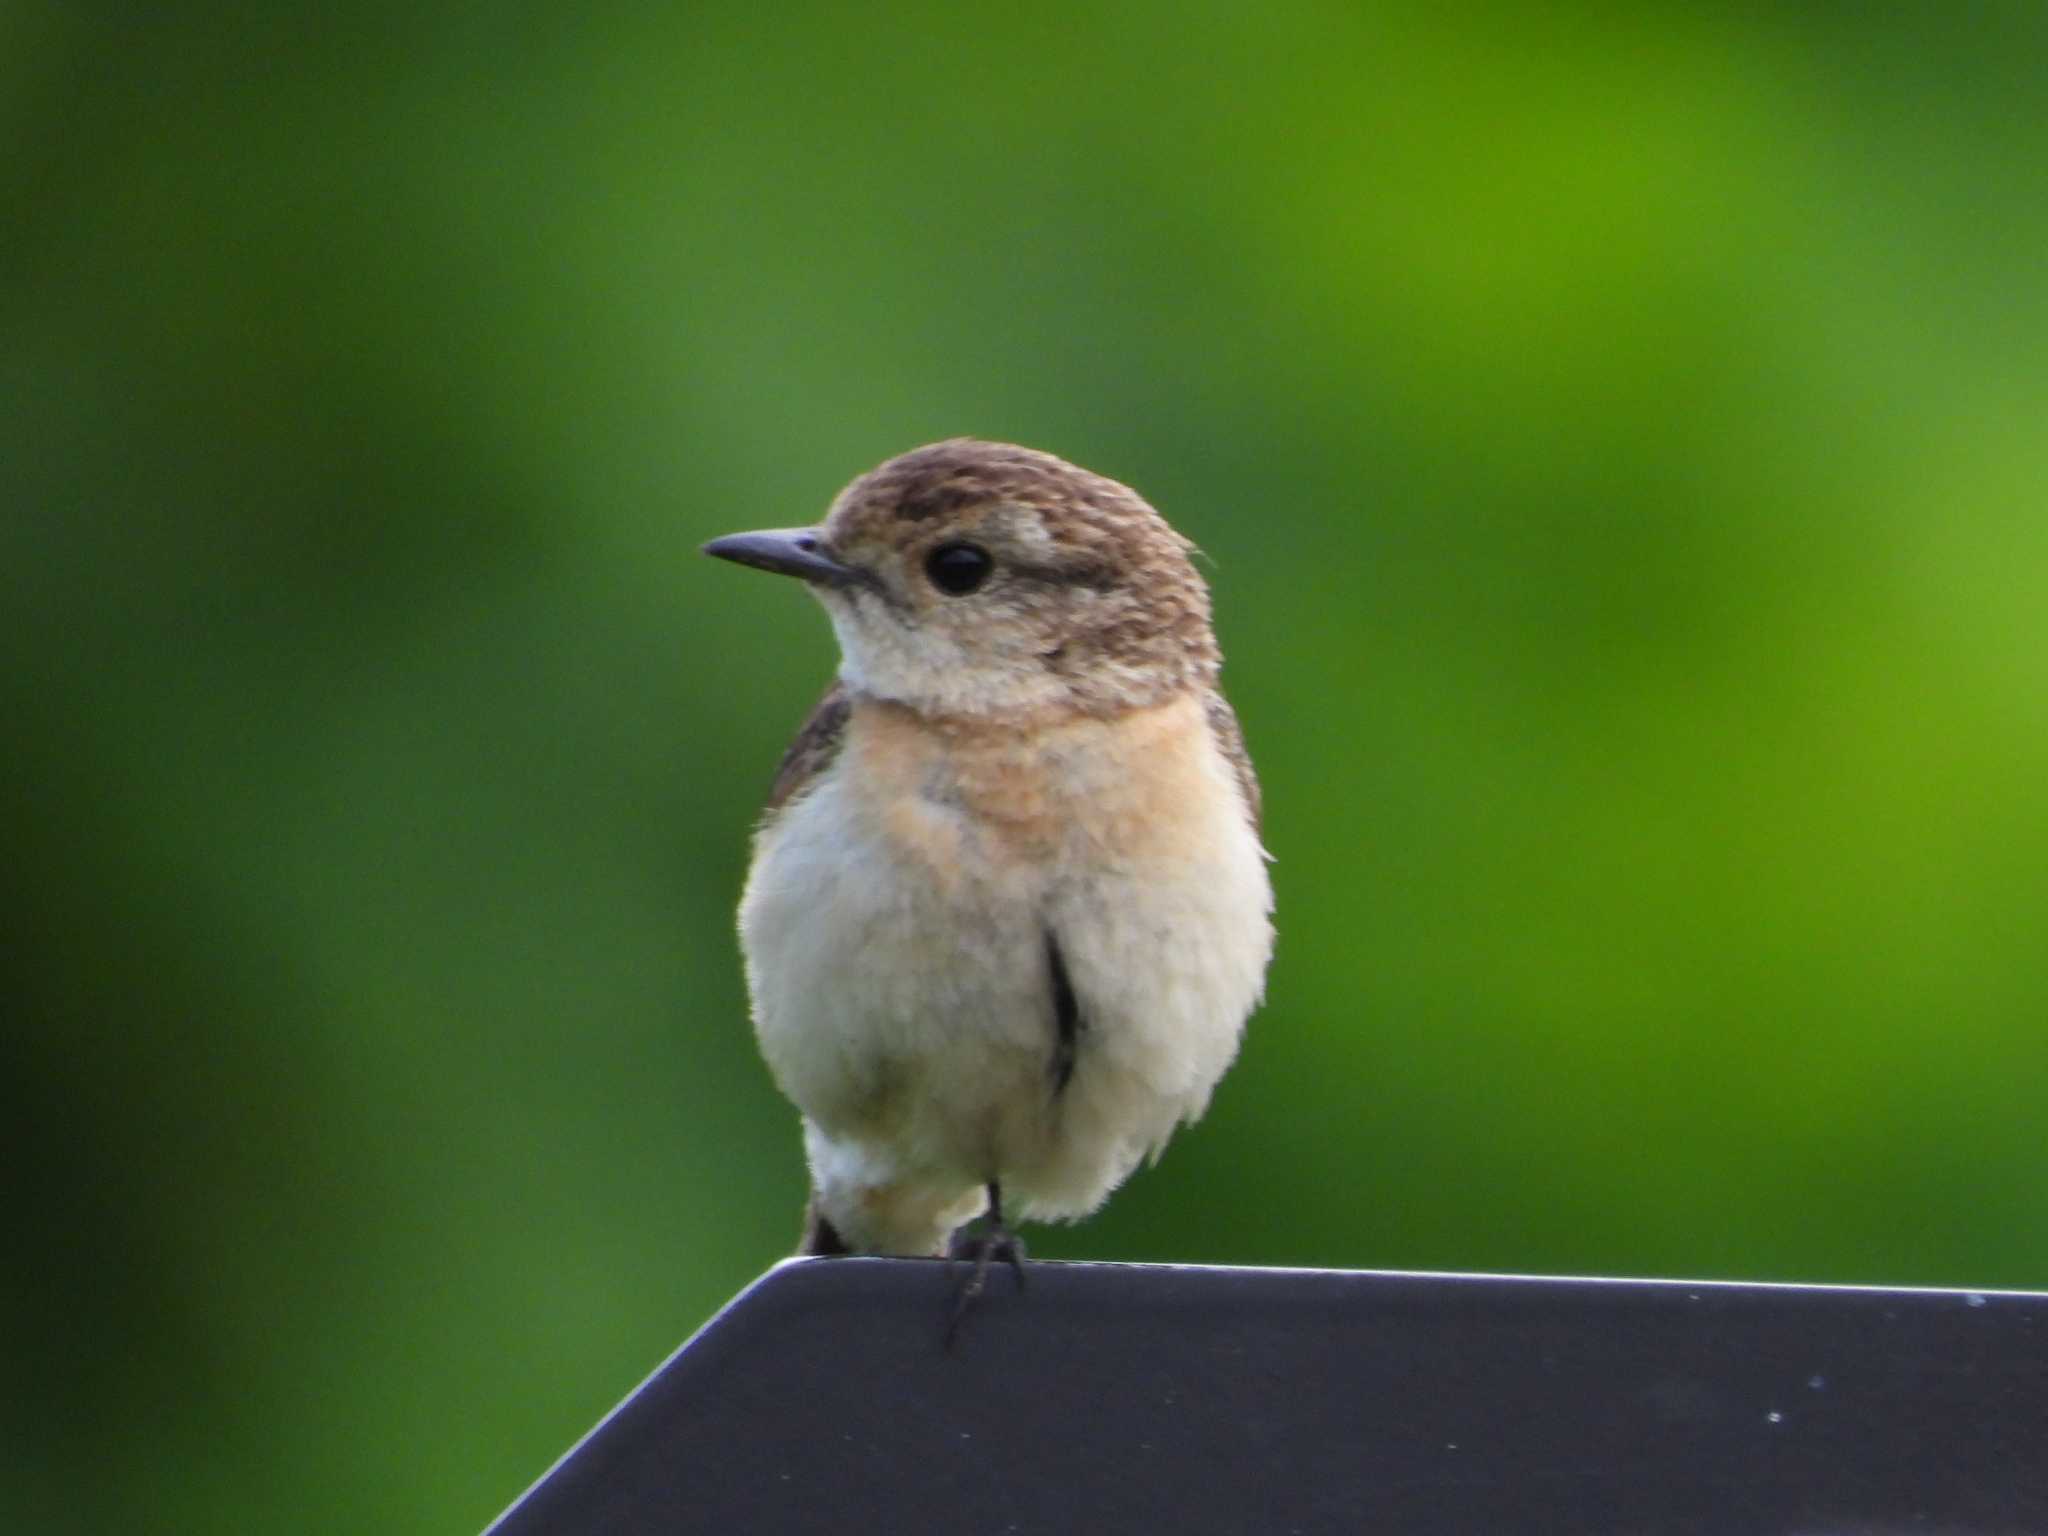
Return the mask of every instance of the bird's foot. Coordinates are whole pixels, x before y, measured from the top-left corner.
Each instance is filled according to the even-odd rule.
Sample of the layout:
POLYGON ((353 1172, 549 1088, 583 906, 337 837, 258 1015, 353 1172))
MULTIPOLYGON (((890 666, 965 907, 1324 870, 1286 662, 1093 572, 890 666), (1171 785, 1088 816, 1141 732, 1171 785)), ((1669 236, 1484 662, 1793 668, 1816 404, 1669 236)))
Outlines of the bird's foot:
POLYGON ((956 1291, 952 1313, 945 1335, 946 1346, 950 1348, 968 1311, 986 1289, 989 1272, 996 1263, 1006 1263, 1015 1276, 1018 1291, 1025 1286, 1025 1245, 1003 1218, 999 1186, 991 1182, 989 1212, 956 1232, 948 1248, 947 1267, 964 1260, 973 1264, 970 1273, 956 1291))

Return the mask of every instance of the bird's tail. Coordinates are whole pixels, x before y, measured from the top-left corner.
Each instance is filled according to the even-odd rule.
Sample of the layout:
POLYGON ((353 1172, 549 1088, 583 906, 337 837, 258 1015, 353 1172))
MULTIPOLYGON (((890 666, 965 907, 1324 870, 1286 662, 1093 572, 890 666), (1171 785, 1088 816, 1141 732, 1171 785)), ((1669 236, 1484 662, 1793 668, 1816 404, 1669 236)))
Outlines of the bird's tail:
POLYGON ((852 1251, 822 1210, 815 1194, 806 1206, 802 1235, 797 1252, 801 1256, 848 1256, 852 1251))

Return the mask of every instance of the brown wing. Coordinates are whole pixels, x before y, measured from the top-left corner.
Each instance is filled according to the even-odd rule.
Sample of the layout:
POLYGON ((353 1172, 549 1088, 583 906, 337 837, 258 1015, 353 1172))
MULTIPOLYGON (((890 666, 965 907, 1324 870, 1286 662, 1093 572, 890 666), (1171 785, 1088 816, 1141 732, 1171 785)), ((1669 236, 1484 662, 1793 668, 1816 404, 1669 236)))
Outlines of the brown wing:
POLYGON ((1207 722, 1218 746, 1234 772, 1247 814, 1255 833, 1261 831, 1261 792, 1254 768, 1245 746, 1240 726, 1234 711, 1222 694, 1212 690, 1206 701, 1207 722))
POLYGON ((835 680, 815 707, 784 754, 763 813, 771 816, 809 787, 837 756, 850 711, 850 702, 842 684, 835 680))

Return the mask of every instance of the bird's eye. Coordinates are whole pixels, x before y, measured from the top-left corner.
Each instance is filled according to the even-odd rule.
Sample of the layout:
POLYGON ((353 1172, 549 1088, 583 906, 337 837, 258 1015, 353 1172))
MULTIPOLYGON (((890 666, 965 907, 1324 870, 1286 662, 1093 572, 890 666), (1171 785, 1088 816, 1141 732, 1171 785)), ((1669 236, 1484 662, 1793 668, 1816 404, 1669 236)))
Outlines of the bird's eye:
POLYGON ((938 546, 926 557, 925 570, 933 585, 948 595, 963 595, 973 592, 985 582, 993 568, 993 560, 986 550, 971 543, 953 542, 938 546))

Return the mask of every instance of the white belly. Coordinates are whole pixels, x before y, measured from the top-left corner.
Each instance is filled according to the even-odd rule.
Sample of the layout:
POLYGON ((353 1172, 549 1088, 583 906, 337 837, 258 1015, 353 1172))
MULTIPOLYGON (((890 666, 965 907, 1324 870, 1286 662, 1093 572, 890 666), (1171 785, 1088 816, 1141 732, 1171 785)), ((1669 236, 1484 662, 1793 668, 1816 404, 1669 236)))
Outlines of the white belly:
POLYGON ((999 1179, 1017 1214, 1040 1219, 1086 1215, 1182 1121, 1198 1115, 1235 1052, 1245 1017, 1257 1001, 1272 942, 1264 858, 1216 753, 1213 767, 1171 805, 1142 804, 1148 785, 1062 759, 1063 781, 1093 791, 1071 807, 1034 801, 1049 832, 1019 857, 1017 843, 953 795, 926 792, 931 775, 877 795, 874 775, 850 773, 853 743, 825 779, 763 831, 740 914, 760 1045, 780 1086, 805 1114, 814 1181, 834 1222, 863 1246, 926 1251, 936 1228, 973 1214, 985 1183, 999 1179), (1063 1087, 1053 1069, 1059 1037, 1047 935, 1057 941, 1081 1012, 1071 1071, 1063 1087), (1162 809, 1175 821, 1171 838, 1123 835, 1162 809))

